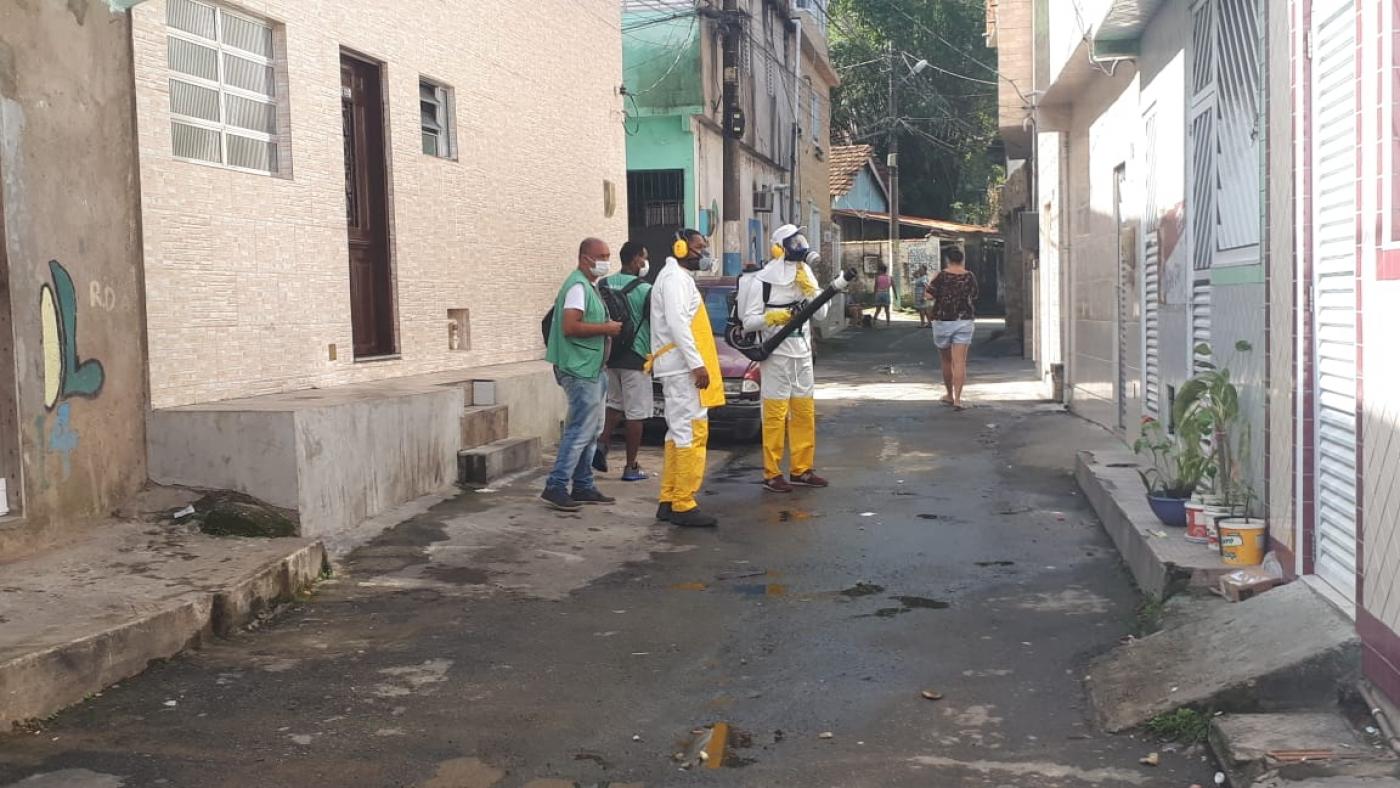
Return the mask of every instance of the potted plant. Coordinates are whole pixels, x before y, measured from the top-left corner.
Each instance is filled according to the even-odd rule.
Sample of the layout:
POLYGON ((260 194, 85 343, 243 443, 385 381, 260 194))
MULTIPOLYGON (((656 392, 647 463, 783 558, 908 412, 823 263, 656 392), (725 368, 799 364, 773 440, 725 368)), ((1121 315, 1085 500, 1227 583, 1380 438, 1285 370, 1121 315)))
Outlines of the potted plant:
POLYGON ((1201 481, 1211 470, 1210 459, 1202 452, 1198 433, 1191 430, 1180 431, 1176 436, 1168 434, 1161 422, 1154 418, 1143 418, 1141 435, 1134 445, 1134 451, 1139 454, 1151 454, 1152 468, 1137 470, 1147 490, 1147 499, 1154 513, 1163 524, 1178 527, 1186 527, 1186 504, 1201 481))
MULTIPOLYGON (((1217 367, 1209 362, 1201 362, 1204 369, 1185 384, 1179 392, 1174 412, 1176 422, 1190 425, 1199 435, 1210 436, 1210 456, 1213 469, 1212 486, 1217 497, 1215 505, 1208 507, 1206 513, 1212 527, 1211 544, 1230 554, 1229 563, 1258 563, 1248 559, 1254 550, 1240 551, 1242 539, 1253 546, 1266 531, 1264 520, 1253 517, 1257 498, 1248 477, 1248 460, 1251 442, 1251 431, 1247 420, 1241 416, 1239 391, 1228 366, 1217 367), (1230 528, 1229 539, 1221 540, 1217 532, 1224 527, 1230 528)), ((1252 344, 1242 340, 1235 344, 1236 353, 1252 352, 1252 344)), ((1196 355, 1211 356, 1210 346, 1203 344, 1196 347, 1196 355)))

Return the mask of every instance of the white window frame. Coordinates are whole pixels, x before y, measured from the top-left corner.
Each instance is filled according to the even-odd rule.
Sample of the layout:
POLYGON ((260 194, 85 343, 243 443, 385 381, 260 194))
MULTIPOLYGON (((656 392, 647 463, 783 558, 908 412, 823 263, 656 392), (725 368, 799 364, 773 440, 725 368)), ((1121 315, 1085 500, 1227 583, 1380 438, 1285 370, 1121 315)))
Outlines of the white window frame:
POLYGON ((192 4, 212 9, 215 13, 215 38, 211 39, 173 27, 165 22, 166 40, 175 39, 215 50, 218 79, 213 81, 175 70, 169 62, 167 42, 167 79, 217 91, 220 122, 178 113, 170 106, 171 133, 175 122, 218 132, 221 162, 175 155, 172 142, 172 157, 176 160, 252 174, 273 177, 280 176, 286 167, 286 147, 280 133, 267 133, 225 123, 227 110, 225 96, 230 95, 273 106, 280 129, 284 116, 284 109, 276 92, 278 82, 275 25, 271 21, 230 10, 221 5, 193 0, 186 0, 192 4), (239 88, 225 81, 225 52, 273 69, 272 93, 261 94, 239 88), (269 57, 227 44, 222 40, 223 20, 227 15, 272 31, 273 56, 269 57), (276 159, 270 171, 229 164, 228 137, 230 133, 272 144, 276 159))
POLYGON ((456 130, 455 91, 451 86, 426 76, 419 76, 420 133, 425 133, 426 129, 422 126, 421 115, 423 100, 422 93, 424 86, 434 90, 438 111, 437 121, 440 127, 439 142, 441 146, 439 152, 433 154, 423 149, 423 155, 430 157, 454 161, 458 160, 458 151, 456 130))

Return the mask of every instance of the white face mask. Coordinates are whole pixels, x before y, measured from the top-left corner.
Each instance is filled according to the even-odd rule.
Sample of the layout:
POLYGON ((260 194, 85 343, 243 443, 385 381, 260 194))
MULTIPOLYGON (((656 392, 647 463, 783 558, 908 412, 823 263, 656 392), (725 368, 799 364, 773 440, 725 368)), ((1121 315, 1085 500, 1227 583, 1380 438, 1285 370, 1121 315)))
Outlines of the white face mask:
POLYGON ((638 272, 637 276, 641 278, 645 278, 648 274, 650 269, 649 265, 649 261, 644 261, 641 267, 638 272))
POLYGON ((595 277, 602 277, 607 276, 610 270, 610 261, 606 260, 594 260, 593 265, 592 272, 595 277))

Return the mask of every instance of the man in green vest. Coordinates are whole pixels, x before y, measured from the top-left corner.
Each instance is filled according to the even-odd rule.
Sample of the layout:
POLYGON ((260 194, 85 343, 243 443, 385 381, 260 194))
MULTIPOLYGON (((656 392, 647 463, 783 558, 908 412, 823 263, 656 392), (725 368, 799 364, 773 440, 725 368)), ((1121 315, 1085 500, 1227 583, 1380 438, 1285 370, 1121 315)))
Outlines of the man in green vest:
POLYGON ((611 320, 596 287, 597 280, 608 275, 611 264, 609 246, 601 240, 587 237, 579 246, 577 267, 567 277, 557 295, 548 337, 546 359, 554 365, 554 374, 567 399, 568 411, 555 463, 541 497, 550 507, 564 511, 578 511, 584 504, 610 504, 616 500, 599 491, 594 482, 591 464, 603 424, 606 383, 603 367, 608 337, 618 336, 623 324, 611 320))

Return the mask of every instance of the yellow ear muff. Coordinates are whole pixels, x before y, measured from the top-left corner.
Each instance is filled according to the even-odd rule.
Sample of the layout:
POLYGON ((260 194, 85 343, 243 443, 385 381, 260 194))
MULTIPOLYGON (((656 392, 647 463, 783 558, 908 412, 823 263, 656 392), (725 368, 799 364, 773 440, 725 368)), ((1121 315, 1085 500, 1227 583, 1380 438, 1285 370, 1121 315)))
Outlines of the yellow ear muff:
POLYGON ((774 243, 770 249, 770 257, 776 259, 784 256, 784 249, 782 245, 774 243))
POLYGON ((686 258, 689 252, 689 247, 687 242, 682 238, 678 238, 673 242, 672 249, 673 256, 678 260, 686 258))

